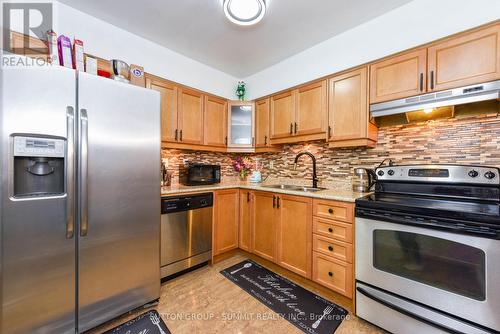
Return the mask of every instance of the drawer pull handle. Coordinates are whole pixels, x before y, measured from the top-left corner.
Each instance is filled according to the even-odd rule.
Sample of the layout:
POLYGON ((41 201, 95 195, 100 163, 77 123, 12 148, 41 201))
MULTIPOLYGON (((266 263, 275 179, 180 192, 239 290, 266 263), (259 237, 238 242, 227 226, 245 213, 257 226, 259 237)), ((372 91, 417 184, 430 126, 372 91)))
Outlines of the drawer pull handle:
POLYGON ((333 273, 332 272, 328 272, 328 275, 331 277, 333 277, 333 273))
POLYGON ((328 232, 333 233, 333 228, 328 228, 328 232))
POLYGON ((333 251, 333 246, 329 245, 328 248, 328 249, 330 252, 333 251))
POLYGON ((331 215, 332 214, 334 213, 334 210, 331 208, 329 208, 328 211, 331 215))

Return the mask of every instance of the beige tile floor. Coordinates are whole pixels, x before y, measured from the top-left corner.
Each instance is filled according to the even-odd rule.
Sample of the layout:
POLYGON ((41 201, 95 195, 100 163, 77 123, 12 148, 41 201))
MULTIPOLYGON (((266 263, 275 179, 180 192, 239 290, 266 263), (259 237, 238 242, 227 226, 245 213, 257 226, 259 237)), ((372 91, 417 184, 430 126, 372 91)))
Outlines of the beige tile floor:
MULTIPOLYGON (((279 334, 299 334, 304 333, 287 321, 278 317, 275 313, 253 297, 221 275, 219 271, 246 259, 247 255, 238 253, 211 266, 206 266, 162 284, 160 302, 156 308, 173 334, 203 333, 210 334, 214 333, 243 334, 266 333, 279 334)), ((370 334, 387 333, 382 330, 350 314, 337 330, 336 334, 370 334)), ((95 334, 101 333, 136 316, 145 310, 137 311, 98 328, 88 333, 95 334)), ((321 295, 320 291, 315 291, 308 286, 307 288, 321 295)), ((328 299, 332 299, 324 295, 322 296, 328 299)), ((295 279, 287 275, 289 279, 295 279)))

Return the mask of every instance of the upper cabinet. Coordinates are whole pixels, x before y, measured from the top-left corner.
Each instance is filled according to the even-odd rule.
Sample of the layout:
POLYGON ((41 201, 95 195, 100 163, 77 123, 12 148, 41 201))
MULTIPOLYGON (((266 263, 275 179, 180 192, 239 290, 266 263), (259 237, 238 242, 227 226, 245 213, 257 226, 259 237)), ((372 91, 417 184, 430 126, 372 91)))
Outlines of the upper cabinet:
POLYGON ((211 96, 205 96, 204 105, 204 144, 208 146, 221 147, 226 147, 227 143, 227 101, 223 99, 211 96))
POLYGON ((310 140, 323 139, 326 131, 327 101, 327 84, 325 80, 302 86, 296 89, 284 92, 271 97, 271 107, 270 122, 271 126, 270 133, 271 142, 279 144, 310 140))
POLYGON ((326 126, 327 104, 327 81, 323 80, 318 82, 303 86, 297 89, 296 117, 294 124, 294 134, 298 136, 305 135, 324 134, 326 126))
POLYGON ((376 103, 419 95, 428 92, 445 90, 500 79, 500 24, 468 32, 434 43, 427 47, 400 54, 374 63, 370 65, 370 103, 376 103))
POLYGON ((163 142, 176 142, 178 138, 178 123, 177 100, 177 86, 170 82, 161 78, 149 75, 146 77, 146 87, 158 91, 161 97, 161 138, 163 142))
POLYGON ((204 111, 203 106, 203 94, 197 91, 181 87, 178 91, 178 120, 179 132, 178 137, 180 142, 186 144, 203 145, 203 116, 204 111))
POLYGON ((228 147, 233 148, 246 148, 251 149, 254 144, 254 102, 244 102, 234 101, 229 103, 228 114, 229 123, 228 126, 228 147))
POLYGON ((270 99, 266 98, 255 102, 255 116, 256 120, 255 135, 255 148, 264 147, 268 147, 270 144, 269 131, 270 103, 270 99))
POLYGON ((271 98, 271 114, 270 118, 271 122, 271 134, 270 132, 271 139, 287 138, 293 135, 293 124, 295 120, 295 91, 288 91, 283 93, 276 95, 271 98))
POLYGON ((367 66, 351 71, 329 79, 329 125, 327 138, 331 147, 374 146, 377 139, 377 127, 370 122, 368 99, 368 91, 367 66))
POLYGON ((438 91, 478 83, 496 80, 500 78, 500 24, 453 38, 448 39, 430 46, 428 49, 429 91, 438 91))
POLYGON ((420 94, 425 92, 426 82, 426 73, 427 51, 425 48, 409 52, 375 63, 370 66, 370 103, 375 103, 402 98, 420 94))

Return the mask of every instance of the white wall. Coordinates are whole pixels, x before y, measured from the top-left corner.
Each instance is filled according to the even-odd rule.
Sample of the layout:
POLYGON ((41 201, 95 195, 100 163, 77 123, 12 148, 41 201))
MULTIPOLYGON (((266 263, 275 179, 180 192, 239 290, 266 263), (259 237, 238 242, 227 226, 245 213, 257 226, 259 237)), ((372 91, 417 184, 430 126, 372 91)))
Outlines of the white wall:
POLYGON ((61 3, 54 1, 54 29, 58 34, 64 34, 71 38, 76 37, 84 41, 85 52, 107 59, 118 58, 130 64, 135 64, 143 66, 147 72, 211 93, 228 98, 233 98, 238 79, 227 74, 140 37, 61 3))
POLYGON ((248 98, 252 99, 269 94, 327 75, 343 70, 410 48, 495 20, 500 19, 500 0, 415 0, 407 4, 308 49, 260 72, 243 79, 247 83, 248 93, 248 98))

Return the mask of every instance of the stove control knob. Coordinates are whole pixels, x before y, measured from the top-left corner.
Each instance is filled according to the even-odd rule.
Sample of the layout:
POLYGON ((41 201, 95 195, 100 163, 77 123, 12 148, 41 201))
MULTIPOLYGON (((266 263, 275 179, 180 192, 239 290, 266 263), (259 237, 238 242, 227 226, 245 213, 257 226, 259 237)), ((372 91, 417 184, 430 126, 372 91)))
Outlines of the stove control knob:
POLYGON ((379 170, 381 171, 378 171, 377 175, 378 173, 378 176, 383 176, 385 174, 383 170, 379 170))
POLYGON ((496 177, 495 173, 494 173, 490 171, 487 172, 483 175, 488 179, 494 179, 496 177))
POLYGON ((468 172, 468 176, 472 177, 473 178, 477 177, 479 174, 476 170, 472 170, 468 172))
POLYGON ((395 173, 395 171, 391 169, 388 171, 388 175, 390 176, 393 176, 395 173))

